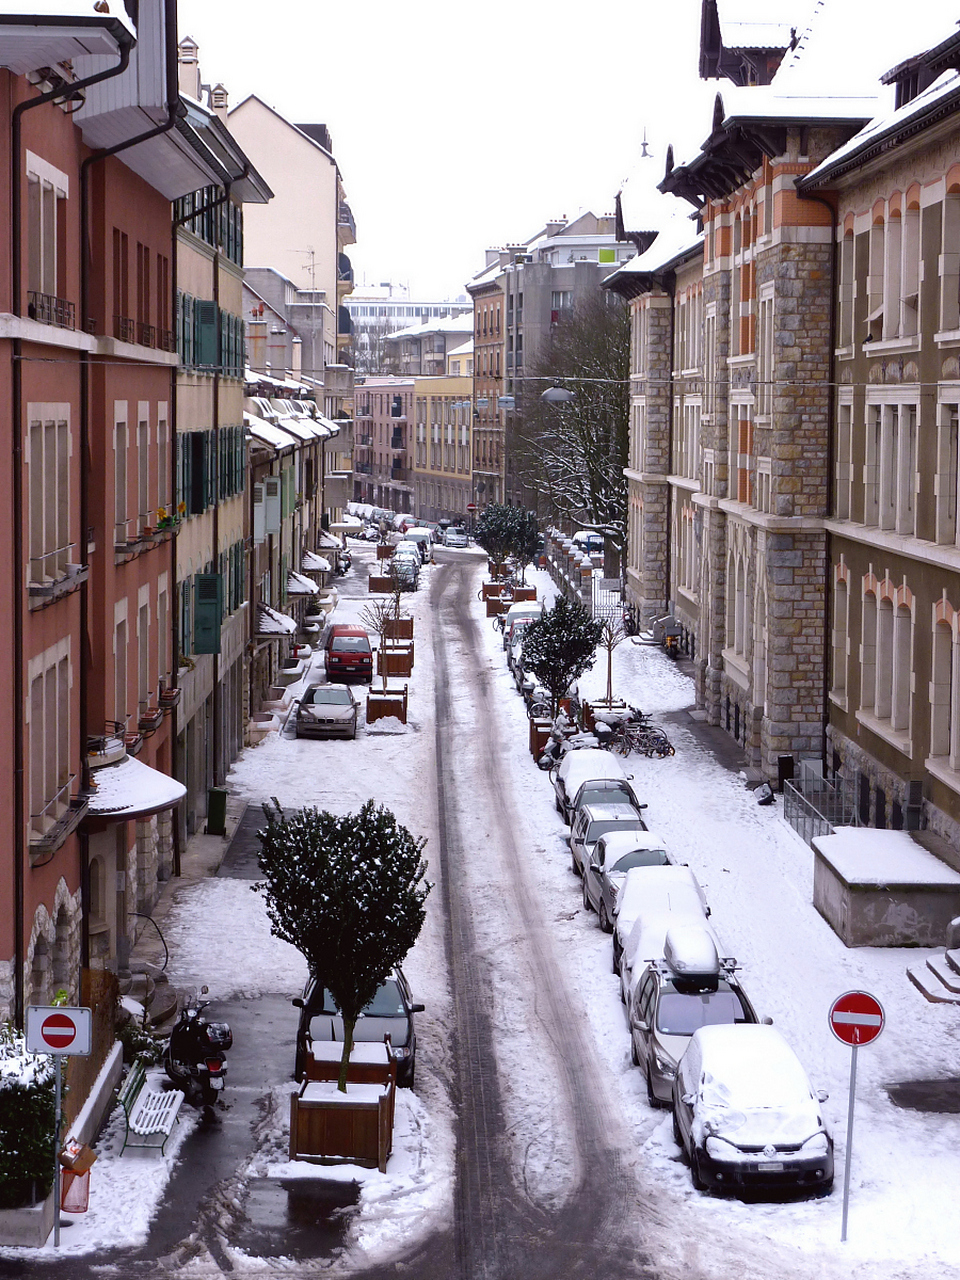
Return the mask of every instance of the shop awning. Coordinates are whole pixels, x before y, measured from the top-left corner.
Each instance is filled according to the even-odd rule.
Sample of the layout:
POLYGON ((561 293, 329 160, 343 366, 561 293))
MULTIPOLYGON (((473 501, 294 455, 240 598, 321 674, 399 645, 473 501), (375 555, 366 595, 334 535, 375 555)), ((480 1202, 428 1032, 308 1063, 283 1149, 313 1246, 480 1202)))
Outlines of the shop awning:
POLYGON ((319 593, 319 584, 291 569, 288 573, 287 586, 287 594, 292 595, 314 595, 319 593))
POLYGON ((125 757, 116 763, 106 765, 90 770, 91 792, 88 798, 87 817, 94 818, 125 820, 150 816, 172 808, 186 795, 186 787, 175 779, 129 756, 125 757))
POLYGON ((305 572, 330 572, 332 567, 329 561, 324 557, 319 555, 315 552, 308 549, 304 551, 301 562, 301 569, 305 572))

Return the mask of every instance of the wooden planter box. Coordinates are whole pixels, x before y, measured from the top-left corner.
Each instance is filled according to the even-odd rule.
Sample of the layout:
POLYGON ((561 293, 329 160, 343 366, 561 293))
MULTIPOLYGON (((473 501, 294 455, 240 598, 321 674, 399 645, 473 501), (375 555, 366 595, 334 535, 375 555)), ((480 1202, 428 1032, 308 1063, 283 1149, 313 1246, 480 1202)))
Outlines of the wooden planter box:
POLYGON ((377 671, 380 675, 408 677, 412 674, 414 659, 413 644, 405 645, 394 645, 388 648, 379 648, 378 653, 378 660, 377 671))
POLYGON ((393 581, 390 576, 371 573, 369 577, 368 588, 371 593, 379 593, 390 594, 393 589, 393 581))
POLYGON ((384 636, 393 639, 413 639, 414 631, 414 622, 413 618, 385 619, 383 629, 384 636))
POLYGON ((488 570, 491 576, 496 577, 506 577, 509 573, 509 567, 504 563, 499 563, 492 560, 488 559, 488 570))
POLYGON ((503 583, 499 581, 487 581, 482 584, 481 591, 483 600, 487 600, 499 596, 503 588, 503 583))
POLYGON ((524 585, 526 586, 516 586, 513 591, 513 595, 514 603, 525 601, 536 601, 537 597, 536 586, 524 585))
POLYGON ((402 689, 370 690, 367 695, 366 714, 368 724, 382 718, 395 717, 403 723, 407 724, 408 686, 404 685, 402 689))
POLYGON ((509 602, 500 598, 499 595, 495 597, 490 597, 486 599, 486 617, 492 617, 497 616, 506 612, 509 606, 509 602))
POLYGON ((291 1094, 290 1137, 290 1159, 295 1160, 306 1156, 322 1163, 351 1163, 385 1172, 388 1158, 392 1148, 392 1123, 395 1087, 376 1083, 348 1083, 348 1093, 340 1093, 335 1081, 326 1082, 305 1080, 299 1094, 291 1094))
POLYGON ((383 560, 390 559, 394 553, 394 547, 388 544, 384 545, 378 544, 376 547, 376 553, 377 559, 381 561, 383 560))
POLYGON ((552 721, 548 718, 533 717, 529 721, 529 748, 534 760, 538 760, 545 749, 550 736, 552 721))

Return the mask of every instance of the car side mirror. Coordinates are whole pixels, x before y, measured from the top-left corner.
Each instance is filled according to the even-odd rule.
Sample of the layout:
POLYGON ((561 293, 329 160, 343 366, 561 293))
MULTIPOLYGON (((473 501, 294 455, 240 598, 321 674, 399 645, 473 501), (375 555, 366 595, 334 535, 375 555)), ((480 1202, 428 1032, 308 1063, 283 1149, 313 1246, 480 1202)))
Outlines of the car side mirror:
POLYGON ((829 1094, 826 1090, 822 1089, 818 1089, 816 1092, 816 1097, 819 1102, 822 1103, 828 1100, 829 1094))
POLYGON ((425 1005, 422 1003, 413 1003, 410 1007, 412 1013, 419 1013, 425 1011, 425 1005))
POLYGON ((649 1032, 649 1025, 646 1021, 638 1020, 635 1025, 637 1029, 643 1032, 649 1032))
POLYGON ((770 1015, 766 1015, 761 1018, 761 1024, 766 1025, 773 1025, 773 1019, 770 1015))
POLYGON ((296 997, 291 999, 291 1004, 296 1007, 300 1008, 304 1008, 304 1000, 300 997, 296 997))

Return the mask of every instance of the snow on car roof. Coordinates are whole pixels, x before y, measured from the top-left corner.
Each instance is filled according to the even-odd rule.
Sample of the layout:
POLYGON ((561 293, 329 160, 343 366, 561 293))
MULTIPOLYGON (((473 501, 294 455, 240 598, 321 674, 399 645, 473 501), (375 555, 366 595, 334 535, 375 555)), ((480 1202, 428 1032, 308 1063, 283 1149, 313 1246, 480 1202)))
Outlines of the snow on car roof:
POLYGON ((614 860, 636 850, 657 849, 666 849, 666 845, 663 839, 654 832, 640 830, 609 831, 600 837, 603 843, 607 858, 614 860))
POLYGON ((583 748, 570 751, 566 754, 559 767, 559 777, 566 783, 568 792, 572 794, 587 780, 597 778, 626 778, 619 761, 608 752, 598 748, 583 748))
POLYGON ((777 1028, 762 1023, 702 1026, 694 1034, 700 1046, 704 1099, 729 1107, 772 1107, 812 1099, 812 1090, 805 1070, 794 1052, 777 1028))

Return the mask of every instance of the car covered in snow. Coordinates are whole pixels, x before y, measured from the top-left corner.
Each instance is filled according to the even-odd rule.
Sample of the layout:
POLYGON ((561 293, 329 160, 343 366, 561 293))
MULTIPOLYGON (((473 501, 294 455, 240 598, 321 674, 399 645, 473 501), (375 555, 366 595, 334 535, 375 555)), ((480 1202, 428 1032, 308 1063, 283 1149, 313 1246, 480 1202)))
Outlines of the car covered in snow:
POLYGON ((703 890, 691 869, 686 866, 657 866, 630 869, 614 903, 613 954, 613 972, 621 974, 622 994, 627 998, 631 970, 638 953, 641 965, 653 959, 661 958, 666 932, 671 923, 678 924, 683 922, 706 923, 710 910, 703 890))
POLYGON ((661 837, 652 831, 632 829, 614 829, 600 836, 583 870, 582 887, 584 907, 589 911, 596 911, 600 928, 607 933, 612 931, 616 896, 629 871, 637 867, 671 865, 674 861, 661 837))
MULTIPOLYGON (((397 968, 378 990, 374 998, 361 1014, 355 1026, 354 1037, 356 1042, 377 1043, 389 1036, 392 1053, 397 1063, 397 1085, 413 1087, 415 1075, 416 1047, 415 1014, 424 1010, 424 1005, 413 1001, 409 985, 401 970, 397 968)), ((343 1021, 336 1008, 332 995, 316 977, 310 977, 301 996, 291 1002, 301 1010, 296 1041, 295 1079, 302 1080, 310 1047, 314 1041, 343 1042, 343 1021)))
POLYGON ((731 958, 721 958, 711 934, 697 924, 671 925, 666 934, 663 959, 651 962, 638 978, 628 1010, 632 1060, 644 1073, 650 1106, 670 1105, 677 1067, 692 1034, 702 1026, 759 1022, 736 976, 736 962, 731 958))
POLYGON ((567 823, 571 822, 573 798, 585 781, 596 779, 612 779, 627 780, 627 776, 616 757, 601 748, 584 747, 569 751, 564 755, 557 766, 550 771, 554 788, 556 809, 567 823))
POLYGON ((580 809, 588 805, 604 803, 625 804, 632 805, 640 816, 647 807, 647 803, 642 803, 638 800, 631 784, 632 775, 624 777, 587 779, 576 791, 571 804, 571 826, 575 821, 580 809))
POLYGON ((645 823, 632 803, 604 803, 583 806, 574 817, 569 838, 571 857, 571 868, 575 874, 582 875, 592 856, 596 843, 603 834, 617 830, 641 833, 646 830, 645 823))
POLYGON ((833 1141, 823 1122, 821 1104, 828 1096, 821 1091, 814 1093, 804 1068, 782 1035, 772 1025, 705 1025, 694 1032, 681 1059, 672 1091, 674 1137, 689 1161, 693 1183, 697 1189, 728 1190, 732 1192, 806 1190, 826 1194, 832 1187, 834 1175, 833 1141))
POLYGON ((324 683, 309 686, 298 701, 295 716, 296 737, 343 737, 352 739, 356 737, 358 713, 358 702, 347 685, 324 683))

